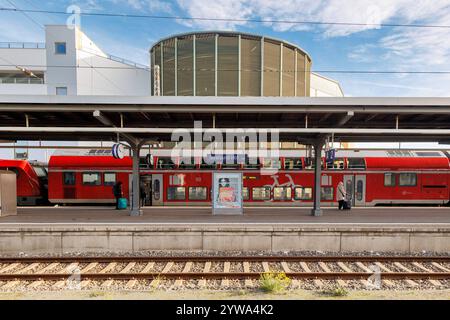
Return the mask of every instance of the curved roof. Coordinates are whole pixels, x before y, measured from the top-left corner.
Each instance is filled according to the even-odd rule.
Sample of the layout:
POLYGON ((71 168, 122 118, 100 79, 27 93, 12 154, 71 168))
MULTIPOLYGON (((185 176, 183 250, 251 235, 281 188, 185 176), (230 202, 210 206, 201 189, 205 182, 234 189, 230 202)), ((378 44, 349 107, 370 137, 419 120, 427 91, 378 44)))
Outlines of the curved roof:
POLYGON ((261 39, 262 38, 281 43, 295 48, 304 53, 312 60, 310 54, 305 50, 297 45, 284 40, 268 36, 264 36, 256 34, 244 32, 232 31, 226 31, 210 30, 208 31, 199 31, 183 33, 177 34, 159 39, 156 43, 151 46, 150 51, 157 45, 164 41, 175 38, 193 35, 208 34, 217 34, 234 35, 238 35, 252 37, 261 39))

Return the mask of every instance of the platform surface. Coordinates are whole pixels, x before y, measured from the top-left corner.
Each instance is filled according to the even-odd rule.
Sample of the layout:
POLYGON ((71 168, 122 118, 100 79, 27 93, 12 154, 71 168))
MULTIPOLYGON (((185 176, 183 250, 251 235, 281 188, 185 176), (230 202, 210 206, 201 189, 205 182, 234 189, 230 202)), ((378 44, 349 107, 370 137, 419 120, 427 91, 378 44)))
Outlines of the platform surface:
POLYGON ((428 251, 450 254, 450 208, 385 208, 355 208, 350 211, 340 211, 335 208, 324 208, 322 217, 310 216, 311 208, 244 208, 244 215, 212 215, 210 208, 177 207, 163 208, 144 208, 142 216, 129 216, 129 211, 117 211, 107 207, 65 207, 31 208, 19 208, 18 216, 0 217, 0 254, 7 253, 16 254, 20 252, 35 253, 96 252, 134 252, 155 250, 210 251, 269 251, 276 252, 292 250, 301 251, 359 252, 372 251, 386 252, 390 251, 410 253, 428 251))
POLYGON ((75 224, 84 225, 215 225, 293 225, 302 226, 337 225, 406 226, 427 226, 450 227, 450 207, 390 207, 354 208, 349 211, 340 211, 335 208, 324 208, 322 216, 318 217, 310 216, 311 208, 244 208, 244 215, 212 215, 210 208, 200 207, 144 207, 142 216, 130 216, 128 211, 120 211, 105 207, 20 207, 17 216, 0 217, 0 229, 11 227, 37 225, 71 225, 75 224))

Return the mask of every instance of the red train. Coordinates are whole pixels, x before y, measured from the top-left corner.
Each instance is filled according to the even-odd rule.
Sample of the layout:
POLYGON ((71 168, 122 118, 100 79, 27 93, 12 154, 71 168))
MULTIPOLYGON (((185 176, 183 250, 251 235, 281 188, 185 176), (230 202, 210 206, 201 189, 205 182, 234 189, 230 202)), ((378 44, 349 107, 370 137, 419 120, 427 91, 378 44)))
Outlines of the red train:
MULTIPOLYGON (((312 206, 313 167, 304 151, 294 150, 280 151, 280 158, 258 158, 255 164, 249 164, 235 156, 233 164, 209 164, 199 158, 188 165, 178 159, 173 162, 170 156, 171 150, 154 150, 149 165, 142 159, 140 175, 141 187, 146 192, 145 204, 155 206, 184 205, 211 205, 212 172, 220 170, 243 172, 243 198, 246 206, 312 206)), ((323 169, 321 181, 321 196, 324 205, 336 205, 337 184, 343 180, 347 190, 352 196, 354 206, 373 206, 383 204, 429 204, 440 205, 449 203, 450 163, 450 155, 445 151, 407 151, 403 150, 381 151, 359 151, 338 150, 334 162, 330 164, 323 159, 323 169)), ((122 181, 125 196, 129 197, 132 164, 130 158, 114 159, 109 152, 92 150, 86 156, 51 156, 48 167, 48 196, 50 203, 113 203, 112 186, 116 181, 122 181)))
POLYGON ((0 160, 0 170, 6 170, 15 172, 17 176, 17 199, 18 205, 35 205, 46 204, 48 199, 47 192, 47 171, 43 163, 35 162, 29 162, 25 160, 0 160))

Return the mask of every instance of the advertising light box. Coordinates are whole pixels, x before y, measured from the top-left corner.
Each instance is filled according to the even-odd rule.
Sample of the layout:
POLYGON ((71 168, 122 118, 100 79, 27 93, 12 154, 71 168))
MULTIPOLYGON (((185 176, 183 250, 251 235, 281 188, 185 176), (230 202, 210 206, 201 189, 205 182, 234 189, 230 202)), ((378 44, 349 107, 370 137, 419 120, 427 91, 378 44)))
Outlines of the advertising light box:
POLYGON ((242 183, 242 173, 213 173, 213 197, 212 201, 213 209, 213 214, 243 214, 242 183))

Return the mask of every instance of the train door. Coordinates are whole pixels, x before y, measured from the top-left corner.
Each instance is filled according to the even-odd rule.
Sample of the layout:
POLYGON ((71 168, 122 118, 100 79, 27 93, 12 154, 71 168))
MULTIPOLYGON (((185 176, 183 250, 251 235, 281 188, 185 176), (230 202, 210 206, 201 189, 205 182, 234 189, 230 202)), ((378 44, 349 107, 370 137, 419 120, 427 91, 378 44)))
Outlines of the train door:
POLYGON ((364 175, 344 175, 344 183, 346 190, 347 194, 351 196, 352 200, 352 206, 366 206, 366 176, 364 175))
POLYGON ((144 206, 151 206, 152 204, 152 175, 142 175, 140 178, 141 198, 141 204, 142 202, 144 206))
POLYGON ((163 189, 164 191, 163 184, 163 175, 161 174, 154 174, 151 176, 152 184, 152 205, 155 206, 159 206, 163 205, 163 189))

